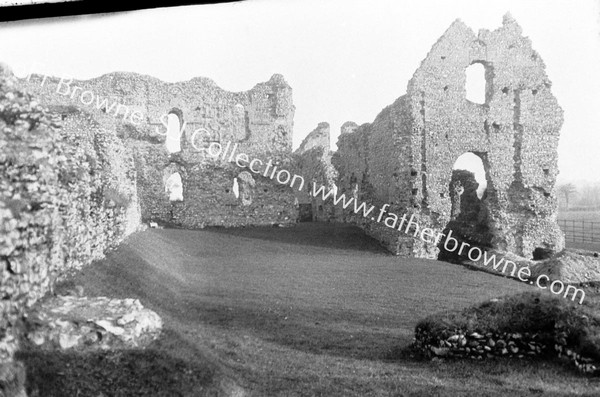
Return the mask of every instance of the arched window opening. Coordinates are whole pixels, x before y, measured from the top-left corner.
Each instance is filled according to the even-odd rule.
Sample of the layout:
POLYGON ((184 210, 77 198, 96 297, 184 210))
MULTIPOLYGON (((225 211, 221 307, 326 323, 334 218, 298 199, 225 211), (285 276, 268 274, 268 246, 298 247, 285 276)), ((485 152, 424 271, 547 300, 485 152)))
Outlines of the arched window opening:
POLYGON ((252 204, 254 188, 255 188, 255 181, 251 174, 247 171, 243 171, 235 178, 236 184, 239 180, 239 193, 235 196, 240 198, 243 206, 247 206, 252 204))
POLYGON ((472 63, 466 70, 466 83, 465 87, 466 91, 466 99, 474 103, 483 104, 486 102, 486 88, 487 90, 486 71, 484 65, 480 63, 472 63))
POLYGON ((168 113, 167 124, 166 147, 169 153, 175 153, 181 151, 180 141, 181 135, 181 123, 180 119, 178 115, 174 113, 168 113))
POLYGON ((171 202, 178 201, 183 201, 183 185, 181 177, 179 173, 175 171, 166 181, 165 186, 165 190, 168 195, 171 202))
POLYGON ((233 184, 232 191, 236 198, 237 200, 239 197, 239 186, 238 179, 236 178, 233 179, 233 184))

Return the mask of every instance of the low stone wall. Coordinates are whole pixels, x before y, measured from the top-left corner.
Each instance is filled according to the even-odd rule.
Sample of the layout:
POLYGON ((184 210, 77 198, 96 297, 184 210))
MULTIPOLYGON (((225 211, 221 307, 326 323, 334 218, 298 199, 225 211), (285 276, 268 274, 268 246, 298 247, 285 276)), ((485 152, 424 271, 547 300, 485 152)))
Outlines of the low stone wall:
POLYGON ((515 357, 520 358, 540 356, 556 357, 570 361, 582 372, 587 374, 600 375, 600 361, 587 357, 575 352, 575 348, 567 344, 568 333, 564 331, 558 332, 552 337, 535 333, 498 333, 488 332, 484 334, 457 329, 445 332, 439 335, 433 335, 421 328, 417 328, 415 332, 415 339, 414 346, 428 357, 467 358, 482 360, 486 358, 501 357, 515 357))
POLYGON ((600 322, 594 310, 564 302, 562 298, 555 298, 537 293, 526 293, 518 295, 495 299, 464 310, 430 316, 422 321, 416 326, 413 347, 427 357, 484 359, 498 357, 513 357, 517 358, 538 357, 548 359, 558 358, 571 362, 581 371, 587 374, 600 375, 600 351, 598 347, 597 338, 600 322))
POLYGON ((526 356, 535 356, 548 353, 548 346, 550 342, 546 336, 534 333, 500 333, 488 332, 484 334, 457 329, 445 331, 438 335, 432 335, 422 328, 417 328, 415 332, 415 346, 431 356, 446 357, 468 357, 479 360, 496 356, 515 357, 522 358, 526 356))

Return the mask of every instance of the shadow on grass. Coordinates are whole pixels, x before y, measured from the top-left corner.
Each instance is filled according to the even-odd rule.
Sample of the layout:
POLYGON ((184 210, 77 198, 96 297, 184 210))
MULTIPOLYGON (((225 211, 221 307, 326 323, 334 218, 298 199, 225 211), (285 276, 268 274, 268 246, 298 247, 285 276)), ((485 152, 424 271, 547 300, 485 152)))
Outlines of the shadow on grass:
POLYGON ((16 358, 25 363, 27 370, 27 392, 30 397, 101 396, 209 396, 218 395, 216 384, 217 372, 215 368, 202 358, 178 357, 169 346, 176 345, 181 349, 194 349, 194 346, 185 346, 186 342, 177 337, 174 333, 169 332, 145 350, 131 350, 101 351, 84 353, 68 352, 21 351, 16 358))
POLYGON ((412 337, 404 336, 389 331, 389 327, 397 322, 396 318, 382 314, 364 315, 352 311, 294 308, 291 312, 285 308, 272 307, 266 304, 257 306, 242 299, 223 303, 219 297, 207 295, 186 285, 142 261, 122 246, 118 252, 109 254, 105 260, 79 274, 76 279, 57 287, 58 291, 75 283, 83 283, 88 293, 114 296, 140 299, 146 307, 155 311, 164 318, 168 317, 188 329, 194 329, 201 325, 216 327, 226 334, 238 331, 249 332, 264 340, 306 352, 373 360, 399 359, 408 355, 392 354, 393 349, 410 344, 412 337), (84 279, 92 279, 94 284, 91 289, 84 279), (109 260, 118 257, 123 266, 109 260), (344 329, 338 324, 347 324, 351 329, 344 329), (147 288, 154 284, 157 288, 147 288))
POLYGON ((186 314, 176 315, 178 321, 184 322, 190 318, 200 318, 204 324, 221 329, 223 333, 235 331, 249 332, 263 340, 307 353, 346 357, 355 359, 385 361, 405 359, 412 359, 410 349, 406 347, 412 342, 412 336, 401 335, 388 329, 377 330, 376 326, 370 329, 366 327, 373 319, 350 312, 337 311, 333 313, 322 310, 304 310, 294 309, 293 313, 269 312, 263 310, 240 306, 222 305, 215 303, 204 302, 200 304, 187 304, 186 314), (346 329, 340 329, 343 323, 346 329))

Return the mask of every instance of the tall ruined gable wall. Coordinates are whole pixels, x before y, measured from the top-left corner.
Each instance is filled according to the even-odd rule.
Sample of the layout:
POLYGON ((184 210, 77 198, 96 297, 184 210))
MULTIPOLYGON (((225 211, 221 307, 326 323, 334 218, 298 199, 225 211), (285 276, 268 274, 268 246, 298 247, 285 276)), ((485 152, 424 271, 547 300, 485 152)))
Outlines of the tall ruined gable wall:
POLYGON ((463 153, 472 152, 480 156, 486 169, 488 182, 488 204, 491 215, 490 225, 494 235, 492 243, 494 247, 530 257, 537 246, 559 250, 564 246, 563 237, 555 222, 557 208, 556 193, 554 186, 557 173, 557 146, 562 119, 562 112, 550 90, 551 84, 544 70, 544 65, 538 54, 532 49, 530 41, 521 35, 521 28, 507 15, 502 27, 492 32, 483 29, 477 36, 460 21, 455 22, 434 46, 410 82, 407 93, 413 112, 415 141, 413 147, 415 166, 421 165, 422 172, 416 177, 425 178, 426 182, 417 194, 422 208, 432 214, 433 221, 441 227, 448 221, 450 208, 449 183, 454 162, 463 153), (465 98, 465 70, 473 63, 482 63, 486 70, 486 100, 484 104, 472 103, 465 98))
MULTIPOLYGON (((557 204, 555 184, 557 173, 557 146, 564 115, 551 92, 551 84, 545 72, 545 66, 515 21, 507 14, 501 27, 493 31, 481 30, 478 36, 459 20, 453 23, 432 48, 408 84, 407 94, 383 110, 372 123, 360 127, 355 133, 340 135, 334 163, 339 173, 338 184, 347 192, 359 181, 359 197, 364 201, 377 205, 390 204, 389 212, 414 214, 421 228, 427 227, 442 233, 450 219, 451 205, 450 182, 453 166, 460 155, 469 152, 479 155, 484 165, 488 184, 484 205, 487 216, 485 222, 491 233, 490 247, 530 257, 537 246, 559 252, 564 246, 564 238, 556 223, 557 204), (485 103, 479 104, 466 99, 466 69, 475 62, 484 66, 485 103)), ((393 252, 404 255, 436 258, 438 248, 346 211, 342 219, 356 222, 393 252)))

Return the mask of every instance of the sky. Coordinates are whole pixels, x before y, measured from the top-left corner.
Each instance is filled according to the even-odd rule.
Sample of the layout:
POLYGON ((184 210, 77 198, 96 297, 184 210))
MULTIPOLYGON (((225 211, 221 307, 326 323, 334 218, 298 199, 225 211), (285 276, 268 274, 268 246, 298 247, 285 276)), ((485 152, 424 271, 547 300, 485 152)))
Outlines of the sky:
POLYGON ((408 82, 432 46, 455 19, 459 18, 477 32, 481 28, 493 30, 500 26, 505 13, 509 11, 521 26, 546 64, 546 72, 553 83, 552 90, 565 113, 559 148, 559 180, 577 180, 600 181, 600 72, 600 0, 522 0, 516 1, 444 0, 250 0, 246 2, 153 9, 110 14, 0 23, 0 61, 9 64, 18 76, 24 77, 35 63, 34 71, 45 74, 86 79, 115 71, 130 71, 153 76, 168 82, 184 81, 199 76, 209 77, 225 90, 244 91, 280 72, 292 88, 296 111, 294 121, 294 148, 322 121, 330 123, 333 150, 343 122, 351 120, 359 124, 372 121, 383 108, 405 93, 408 82))

